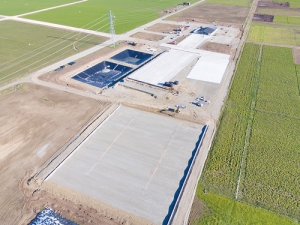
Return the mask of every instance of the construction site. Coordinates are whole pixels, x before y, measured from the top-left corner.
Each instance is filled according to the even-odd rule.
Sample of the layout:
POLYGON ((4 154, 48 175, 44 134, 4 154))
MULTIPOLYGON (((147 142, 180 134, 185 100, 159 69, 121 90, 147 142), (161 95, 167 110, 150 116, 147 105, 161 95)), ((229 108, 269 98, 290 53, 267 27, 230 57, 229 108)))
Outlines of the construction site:
MULTIPOLYGON (((110 104, 108 108, 90 124, 90 126, 57 155, 30 181, 33 186, 40 186, 46 191, 80 204, 94 208, 111 218, 118 220, 114 215, 120 215, 132 224, 178 224, 177 222, 186 220, 188 211, 184 210, 191 207, 195 188, 207 155, 210 141, 214 133, 215 125, 233 72, 235 52, 239 42, 239 30, 231 27, 223 27, 189 23, 189 27, 180 31, 185 36, 178 44, 168 43, 173 37, 168 36, 159 42, 146 43, 142 40, 120 40, 116 48, 104 49, 78 61, 73 65, 58 71, 52 71, 39 77, 41 81, 77 90, 110 104), (202 50, 201 46, 213 42, 230 46, 231 54, 202 50)), ((175 29, 175 37, 179 37, 175 29)))
MULTIPOLYGON (((68 135, 54 147, 55 138, 47 139, 47 143, 42 140, 35 145, 36 153, 32 160, 44 159, 35 167, 28 170, 20 185, 24 198, 28 204, 23 207, 26 215, 21 220, 28 223, 36 216, 32 211, 33 205, 35 214, 39 212, 38 208, 49 206, 72 220, 81 224, 148 224, 186 224, 188 219, 198 180, 202 171, 215 130, 217 121, 232 77, 240 45, 242 30, 237 27, 186 21, 174 21, 160 19, 127 33, 127 38, 121 35, 115 37, 115 46, 105 47, 83 57, 68 58, 54 65, 46 71, 32 74, 31 80, 39 87, 34 86, 43 98, 42 104, 56 104, 61 113, 66 103, 59 102, 55 93, 48 95, 46 90, 39 88, 43 86, 72 97, 72 107, 69 112, 69 118, 77 117, 76 121, 69 122, 68 135), (160 36, 157 40, 152 39, 153 35, 160 36), (210 51, 211 45, 219 46, 210 51), (80 103, 75 107, 76 100, 80 103)), ((32 88, 31 84, 25 84, 26 88, 19 93, 32 88)), ((11 114, 21 109, 17 105, 11 114)), ((55 125, 49 132, 55 132, 55 125)))

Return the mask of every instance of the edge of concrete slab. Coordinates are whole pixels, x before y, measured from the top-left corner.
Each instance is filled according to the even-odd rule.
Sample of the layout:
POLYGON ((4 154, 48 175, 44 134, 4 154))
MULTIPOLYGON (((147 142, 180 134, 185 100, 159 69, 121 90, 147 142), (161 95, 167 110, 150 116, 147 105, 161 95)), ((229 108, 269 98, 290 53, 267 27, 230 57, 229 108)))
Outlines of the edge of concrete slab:
POLYGON ((55 155, 49 160, 46 163, 42 168, 33 178, 42 182, 60 165, 79 147, 81 143, 83 143, 86 138, 98 127, 107 119, 108 119, 110 115, 120 107, 120 104, 111 104, 108 106, 103 110, 86 126, 74 137, 70 141, 70 142, 61 148, 56 155, 55 155))
POLYGON ((92 208, 98 211, 99 214, 105 217, 115 221, 121 224, 127 224, 150 225, 156 225, 151 222, 143 218, 134 215, 112 206, 104 203, 101 201, 92 198, 79 192, 70 189, 65 187, 49 181, 45 181, 42 186, 41 189, 45 191, 61 198, 66 199, 75 203, 79 205, 84 205, 92 208))

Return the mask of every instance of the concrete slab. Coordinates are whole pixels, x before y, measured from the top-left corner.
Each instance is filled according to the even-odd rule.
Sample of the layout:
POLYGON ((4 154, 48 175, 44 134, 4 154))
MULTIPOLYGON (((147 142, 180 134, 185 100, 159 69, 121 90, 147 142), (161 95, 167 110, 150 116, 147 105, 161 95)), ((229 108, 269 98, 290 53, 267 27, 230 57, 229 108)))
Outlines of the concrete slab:
POLYGON ((190 34, 189 36, 179 43, 178 44, 177 46, 189 48, 196 48, 208 39, 212 37, 211 36, 198 34, 190 34))
POLYGON ((220 54, 210 55, 206 54, 201 56, 196 64, 190 72, 187 77, 187 78, 199 80, 208 82, 217 83, 221 83, 224 74, 228 65, 230 59, 230 55, 220 54))
POLYGON ((166 81, 170 81, 174 77, 189 64, 198 57, 197 53, 183 51, 175 50, 171 49, 170 51, 163 53, 159 56, 141 68, 129 75, 128 78, 139 81, 159 86, 162 86, 166 81))
POLYGON ((169 212, 169 207, 176 199, 176 192, 180 186, 180 181, 185 177, 184 170, 187 168, 203 128, 201 125, 131 108, 122 106, 87 138, 73 154, 50 175, 46 181, 50 181, 74 190, 135 215, 146 219, 156 224, 161 224, 169 212))

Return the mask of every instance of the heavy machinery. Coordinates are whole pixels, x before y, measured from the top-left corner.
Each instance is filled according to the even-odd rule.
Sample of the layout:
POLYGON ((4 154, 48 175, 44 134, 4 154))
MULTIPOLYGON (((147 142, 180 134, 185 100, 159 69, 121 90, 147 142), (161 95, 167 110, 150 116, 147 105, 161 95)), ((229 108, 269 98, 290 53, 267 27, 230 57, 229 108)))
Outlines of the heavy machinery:
POLYGON ((180 108, 185 109, 186 107, 187 106, 179 105, 175 105, 176 109, 175 112, 178 113, 180 112, 180 108))
POLYGON ((134 41, 129 43, 129 44, 133 46, 136 46, 137 44, 138 43, 134 41))

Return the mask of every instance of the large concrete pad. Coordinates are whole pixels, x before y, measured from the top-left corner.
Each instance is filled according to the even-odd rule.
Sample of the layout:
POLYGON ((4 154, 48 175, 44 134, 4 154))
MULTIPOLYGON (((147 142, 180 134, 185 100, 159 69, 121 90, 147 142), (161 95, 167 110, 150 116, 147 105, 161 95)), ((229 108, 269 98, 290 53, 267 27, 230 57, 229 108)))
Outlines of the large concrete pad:
POLYGON ((217 83, 221 83, 224 74, 229 63, 230 55, 220 54, 215 53, 217 54, 210 55, 206 54, 201 56, 196 64, 191 71, 187 77, 187 78, 199 80, 208 82, 217 83))
POLYGON ((177 192, 181 186, 180 182, 185 176, 184 170, 188 167, 191 158, 203 129, 202 125, 122 106, 116 111, 81 144, 65 162, 60 165, 46 180, 59 184, 125 211, 146 219, 156 224, 162 224, 169 212, 169 208, 176 198, 177 192))
POLYGON ((199 56, 199 54, 191 52, 176 50, 171 49, 171 50, 162 54, 127 77, 132 79, 159 86, 163 85, 166 81, 170 81, 174 77, 194 60, 199 56))
POLYGON ((189 36, 179 43, 178 42, 178 46, 184 47, 187 48, 196 48, 203 43, 208 39, 212 37, 211 36, 198 34, 190 34, 189 36))

